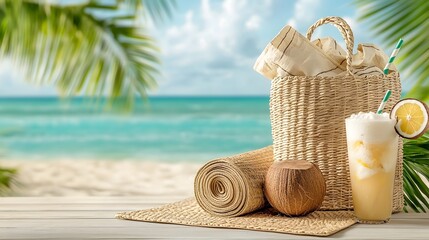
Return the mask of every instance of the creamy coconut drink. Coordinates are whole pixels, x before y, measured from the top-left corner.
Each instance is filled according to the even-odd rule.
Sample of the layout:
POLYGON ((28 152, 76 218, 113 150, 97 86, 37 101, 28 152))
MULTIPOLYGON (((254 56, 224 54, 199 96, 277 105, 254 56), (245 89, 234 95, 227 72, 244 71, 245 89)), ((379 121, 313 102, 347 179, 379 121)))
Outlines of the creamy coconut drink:
POLYGON ((396 119, 391 119, 387 113, 379 114, 370 112, 354 114, 346 119, 346 130, 349 161, 353 200, 355 214, 360 222, 368 222, 372 223, 388 221, 391 215, 392 210, 394 177, 398 150, 398 136, 395 130, 396 119))

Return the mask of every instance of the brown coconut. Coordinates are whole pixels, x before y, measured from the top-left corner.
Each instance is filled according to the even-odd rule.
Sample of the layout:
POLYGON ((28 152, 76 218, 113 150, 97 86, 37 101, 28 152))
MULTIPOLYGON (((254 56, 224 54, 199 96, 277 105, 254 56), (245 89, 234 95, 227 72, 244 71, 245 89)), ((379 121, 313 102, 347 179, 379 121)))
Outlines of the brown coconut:
POLYGON ((291 216, 298 216, 305 215, 319 209, 322 204, 326 191, 326 184, 323 175, 316 165, 307 161, 301 160, 295 161, 284 161, 274 162, 266 174, 264 190, 267 199, 271 206, 281 213, 291 216))

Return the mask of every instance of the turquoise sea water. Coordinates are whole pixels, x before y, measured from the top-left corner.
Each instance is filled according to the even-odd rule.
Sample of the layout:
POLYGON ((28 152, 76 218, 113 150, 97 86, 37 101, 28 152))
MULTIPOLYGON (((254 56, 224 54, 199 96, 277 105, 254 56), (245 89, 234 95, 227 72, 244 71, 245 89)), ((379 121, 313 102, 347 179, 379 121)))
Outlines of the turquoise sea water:
POLYGON ((175 97, 158 97, 149 99, 149 103, 137 102, 132 113, 121 113, 104 111, 89 105, 86 99, 75 99, 64 101, 53 98, 0 98, 0 157, 6 159, 56 159, 63 158, 116 160, 121 159, 204 162, 213 158, 242 152, 263 147, 272 143, 269 116, 269 97, 189 97, 185 98, 175 97))

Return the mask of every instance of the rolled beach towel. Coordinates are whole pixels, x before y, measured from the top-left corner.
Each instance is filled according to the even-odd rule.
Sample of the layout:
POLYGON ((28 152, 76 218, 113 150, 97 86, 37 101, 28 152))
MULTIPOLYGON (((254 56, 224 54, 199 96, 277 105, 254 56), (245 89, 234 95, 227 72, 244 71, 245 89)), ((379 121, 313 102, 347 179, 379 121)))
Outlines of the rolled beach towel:
POLYGON ((198 172, 195 179, 194 187, 194 191, 196 199, 201 208, 212 215, 233 217, 249 213, 262 208, 267 204, 263 192, 263 185, 266 172, 273 162, 273 151, 272 146, 271 146, 237 155, 213 160, 204 165, 198 172))

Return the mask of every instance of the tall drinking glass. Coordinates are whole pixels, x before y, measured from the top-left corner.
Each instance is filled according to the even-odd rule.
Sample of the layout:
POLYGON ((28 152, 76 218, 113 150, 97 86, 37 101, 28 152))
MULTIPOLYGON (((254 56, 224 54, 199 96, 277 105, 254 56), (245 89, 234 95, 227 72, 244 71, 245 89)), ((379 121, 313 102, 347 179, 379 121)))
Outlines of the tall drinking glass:
POLYGON ((387 113, 377 114, 371 112, 355 114, 345 120, 346 126, 347 143, 354 210, 356 216, 361 223, 381 223, 388 222, 391 216, 393 201, 393 194, 394 178, 397 159, 398 145, 398 136, 394 128, 396 120, 390 119, 387 113))

